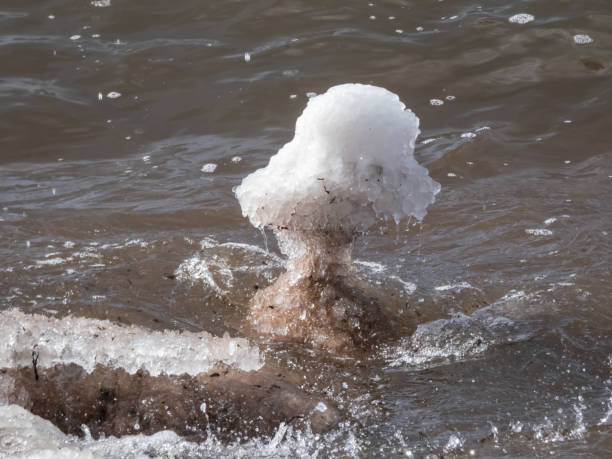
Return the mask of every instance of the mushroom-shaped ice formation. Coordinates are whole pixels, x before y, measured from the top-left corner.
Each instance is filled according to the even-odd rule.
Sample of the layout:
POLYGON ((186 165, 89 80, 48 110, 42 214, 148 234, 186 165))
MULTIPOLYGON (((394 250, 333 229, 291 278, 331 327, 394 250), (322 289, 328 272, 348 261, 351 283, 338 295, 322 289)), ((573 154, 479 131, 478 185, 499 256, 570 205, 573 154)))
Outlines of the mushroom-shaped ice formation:
POLYGON ((310 99, 306 108, 297 121, 294 138, 271 157, 269 164, 246 177, 235 191, 243 213, 255 227, 271 227, 277 237, 281 251, 289 258, 288 269, 273 285, 257 293, 251 303, 251 321, 259 331, 333 348, 366 341, 375 302, 352 284, 353 272, 350 256, 353 238, 381 219, 398 221, 411 216, 421 220, 440 189, 440 185, 429 177, 427 169, 416 162, 413 155, 415 140, 419 133, 419 120, 412 111, 406 108, 397 95, 381 87, 359 84, 344 84, 330 88, 326 93, 310 99))

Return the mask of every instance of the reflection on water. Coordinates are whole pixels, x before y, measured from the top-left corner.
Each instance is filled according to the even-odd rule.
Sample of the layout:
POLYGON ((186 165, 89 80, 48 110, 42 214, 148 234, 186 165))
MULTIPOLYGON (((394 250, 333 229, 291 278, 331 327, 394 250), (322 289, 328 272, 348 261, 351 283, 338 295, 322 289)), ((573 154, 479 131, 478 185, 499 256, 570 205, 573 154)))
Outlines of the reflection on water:
MULTIPOLYGON (((324 412, 319 401, 343 416, 329 432, 315 432, 287 418, 269 418, 258 433, 237 429, 241 439, 230 439, 198 412, 199 437, 158 427, 138 434, 130 416, 168 416, 164 409, 112 410, 131 430, 107 430, 130 435, 101 438, 95 429, 66 433, 15 405, 27 406, 26 388, 36 386, 29 347, 15 360, 16 343, 3 343, 0 394, 0 423, 1 455, 62 449, 65 456, 83 457, 85 451, 104 457, 165 454, 186 457, 251 456, 528 456, 556 454, 571 457, 609 457, 612 401, 612 318, 610 314, 610 227, 612 180, 609 124, 612 10, 605 2, 413 2, 368 2, 346 5, 317 2, 102 2, 26 0, 1 7, 0 125, 0 298, 3 322, 12 307, 64 321, 66 316, 108 320, 123 331, 138 330, 150 337, 162 329, 183 342, 202 332, 247 340, 263 359, 261 401, 272 384, 313 398, 301 405, 303 417, 324 412), (265 239, 242 218, 232 189, 293 137, 294 120, 312 95, 344 82, 370 83, 393 90, 420 118, 422 131, 414 154, 443 188, 421 225, 403 221, 398 228, 374 227, 354 249, 356 272, 383 307, 393 338, 361 356, 333 356, 301 345, 271 343, 253 333, 245 322, 248 300, 282 272, 282 259, 273 237, 265 239), (509 21, 520 13, 534 16, 530 21, 509 21)), ((44 332, 37 339, 39 377, 70 377, 46 363, 44 332)), ((174 379, 155 394, 184 394, 174 379)), ((113 348, 90 343, 92 360, 113 348)), ((53 339, 74 343, 55 326, 53 339)), ((194 363, 178 351, 176 367, 194 363)), ((193 388, 196 376, 176 376, 193 388)), ((58 362, 75 362, 74 355, 63 354, 58 362)), ((162 383, 153 376, 142 388, 162 383)), ((110 363, 119 375, 120 360, 110 363)), ((128 366, 142 363, 126 356, 128 366)))

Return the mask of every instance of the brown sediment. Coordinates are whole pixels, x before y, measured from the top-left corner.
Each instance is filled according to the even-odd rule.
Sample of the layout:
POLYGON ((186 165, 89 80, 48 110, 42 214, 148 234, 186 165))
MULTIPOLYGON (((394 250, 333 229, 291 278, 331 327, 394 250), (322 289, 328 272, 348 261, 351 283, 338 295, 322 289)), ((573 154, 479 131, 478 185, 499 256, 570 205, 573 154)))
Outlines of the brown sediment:
POLYGON ((364 349, 378 342, 388 322, 377 299, 365 292, 355 274, 351 259, 351 252, 354 235, 343 231, 279 231, 275 232, 281 249, 289 258, 287 269, 273 284, 258 291, 249 303, 248 324, 258 332, 277 340, 303 343, 317 348, 321 348, 337 353, 349 353, 364 349))
POLYGON ((95 439, 103 435, 150 434, 167 429, 194 441, 203 440, 210 431, 219 439, 229 441, 255 436, 272 434, 281 422, 299 427, 309 424, 314 432, 323 432, 335 426, 343 416, 331 401, 305 392, 283 378, 262 370, 250 373, 227 369, 220 369, 195 376, 151 376, 144 370, 131 375, 124 370, 98 366, 90 375, 78 365, 68 364, 38 371, 39 379, 33 377, 31 368, 9 369, 0 370, 0 388, 4 389, 2 396, 10 403, 15 403, 52 422, 67 434, 83 435, 83 425, 87 427, 95 439))

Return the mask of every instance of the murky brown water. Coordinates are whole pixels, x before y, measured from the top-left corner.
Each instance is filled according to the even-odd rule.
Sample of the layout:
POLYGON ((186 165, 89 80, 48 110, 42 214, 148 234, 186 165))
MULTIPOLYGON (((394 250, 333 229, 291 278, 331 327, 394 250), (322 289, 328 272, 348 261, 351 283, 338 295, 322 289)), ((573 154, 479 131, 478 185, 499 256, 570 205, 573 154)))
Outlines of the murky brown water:
MULTIPOLYGON (((175 444, 175 454, 196 456, 235 455, 357 455, 362 456, 443 455, 605 457, 612 454, 612 317, 611 310, 612 136, 611 131, 612 5, 604 1, 422 1, 354 2, 194 1, 104 2, 20 0, 0 5, 0 306, 61 317, 70 314, 144 326, 152 329, 205 330, 216 335, 250 336, 245 323, 248 299, 280 274, 282 262, 271 236, 266 254, 264 238, 242 216, 232 188, 292 138, 295 121, 312 93, 343 82, 371 83, 392 90, 420 117, 422 131, 415 154, 443 188, 421 226, 401 226, 397 233, 373 231, 354 248, 358 271, 384 305, 400 338, 359 359, 339 359, 299 346, 259 343, 268 367, 280 367, 302 379, 302 389, 333 399, 349 418, 326 437, 281 431, 271 441, 255 438, 244 446, 175 444), (522 24, 508 21, 516 13, 530 13, 535 20, 522 24), (208 162, 218 165, 212 174, 200 171, 208 162)), ((143 451, 164 454, 141 437, 143 451)), ((92 452, 103 448, 90 439, 92 452)), ((113 454, 126 454, 120 443, 113 454)))

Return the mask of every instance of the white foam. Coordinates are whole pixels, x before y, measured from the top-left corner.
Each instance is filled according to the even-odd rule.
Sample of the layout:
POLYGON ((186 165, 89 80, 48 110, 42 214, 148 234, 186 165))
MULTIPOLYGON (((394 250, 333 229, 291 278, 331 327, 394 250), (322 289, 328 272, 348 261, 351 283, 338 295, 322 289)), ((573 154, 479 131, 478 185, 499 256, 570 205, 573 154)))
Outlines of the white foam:
POLYGON ((440 106, 444 104, 444 102, 443 100, 434 98, 435 99, 430 99, 430 105, 435 106, 440 106))
POLYGON ((512 16, 508 19, 510 23, 525 24, 534 21, 534 16, 530 14, 526 13, 520 13, 512 16))
POLYGON ((71 36, 70 35, 70 40, 75 41, 80 39, 81 37, 81 35, 76 34, 71 36))
POLYGON ((106 97, 111 99, 115 99, 121 97, 121 93, 120 93, 116 91, 112 91, 108 93, 107 93, 106 97))
POLYGON ((122 326, 109 321, 72 317, 58 319, 35 314, 31 315, 14 310, 0 312, 0 327, 4 336, 0 343, 0 368, 6 367, 10 368, 32 366, 32 350, 39 352, 38 367, 47 368, 60 364, 75 363, 91 373, 97 364, 114 368, 120 367, 132 374, 141 369, 148 371, 151 375, 188 373, 194 375, 210 370, 219 362, 247 371, 259 369, 263 364, 258 348, 242 338, 230 338, 227 334, 222 337, 215 337, 205 332, 152 331, 138 326, 122 326))
POLYGON ((306 108, 297 121, 294 139, 282 147, 265 168, 260 169, 245 178, 235 191, 243 212, 257 228, 268 225, 285 226, 293 230, 332 229, 367 229, 379 219, 392 217, 398 222, 402 217, 413 216, 420 220, 425 216, 427 206, 434 201, 441 186, 429 177, 427 170, 415 161, 413 154, 415 140, 419 133, 419 119, 400 101, 398 96, 380 87, 358 84, 345 84, 330 88, 326 93, 310 98, 306 108))
POLYGON ((593 42, 593 40, 589 35, 585 34, 577 34, 573 36, 573 39, 575 43, 581 45, 585 44, 589 44, 593 42))
POLYGON ((91 5, 95 7, 99 7, 101 8, 106 7, 110 7, 111 5, 111 0, 93 0, 92 2, 91 0, 91 5))

